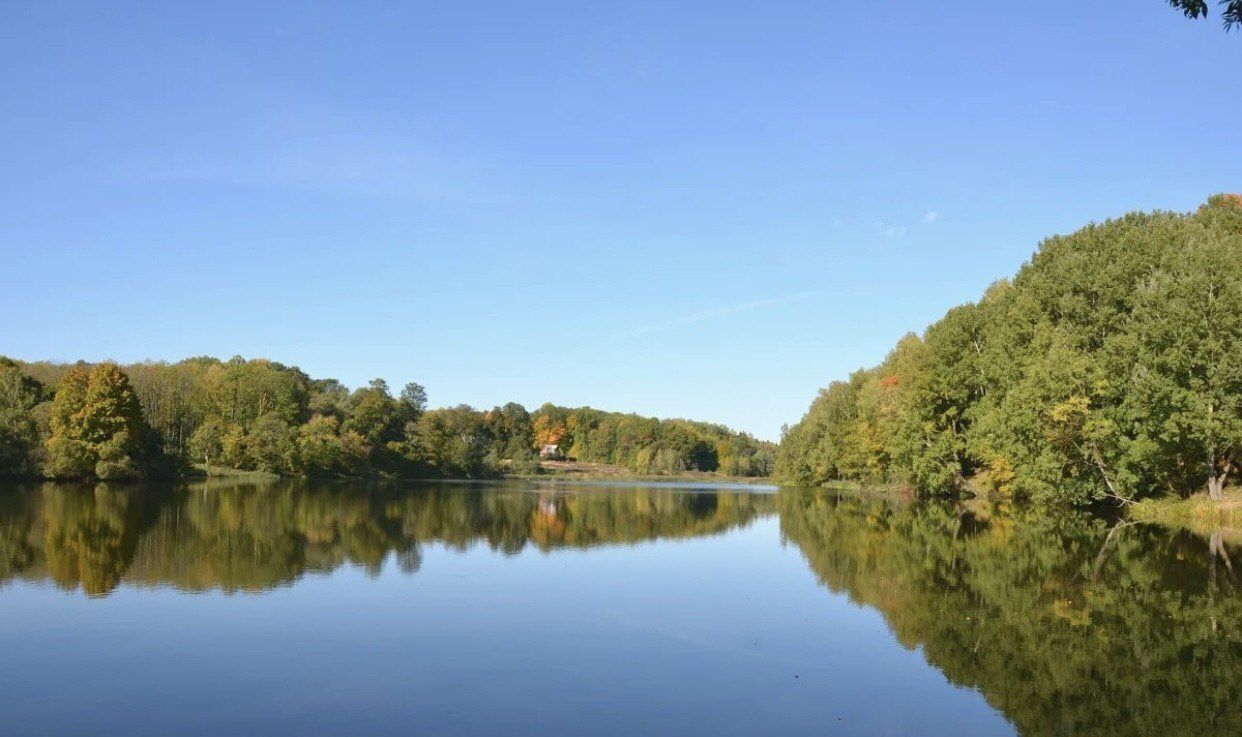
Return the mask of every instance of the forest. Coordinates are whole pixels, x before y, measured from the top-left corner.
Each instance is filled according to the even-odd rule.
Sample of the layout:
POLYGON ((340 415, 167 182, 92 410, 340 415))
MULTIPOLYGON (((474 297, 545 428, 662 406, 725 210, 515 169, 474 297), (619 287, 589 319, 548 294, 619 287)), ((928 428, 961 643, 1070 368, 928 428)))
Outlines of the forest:
POLYGON ((776 476, 811 486, 843 481, 910 486, 924 493, 966 491, 992 498, 1021 498, 1054 505, 1186 496, 1203 491, 1216 500, 1237 477, 1242 460, 1242 195, 1217 195, 1193 213, 1134 213, 1045 240, 1013 278, 994 283, 978 302, 954 308, 922 333, 904 336, 880 365, 860 370, 822 389, 801 421, 784 432, 776 458, 776 476))
POLYGON ((193 357, 176 363, 152 362, 134 364, 21 362, 0 356, 0 477, 114 480, 177 476, 219 468, 310 477, 485 478, 511 473, 539 473, 538 448, 553 443, 578 461, 619 465, 640 474, 711 472, 739 476, 767 476, 774 465, 775 445, 719 425, 677 419, 665 420, 591 409, 545 405, 532 412, 516 402, 484 411, 465 406, 428 409, 426 392, 418 383, 407 384, 395 395, 383 379, 352 390, 335 379, 313 379, 298 368, 263 359, 193 357))

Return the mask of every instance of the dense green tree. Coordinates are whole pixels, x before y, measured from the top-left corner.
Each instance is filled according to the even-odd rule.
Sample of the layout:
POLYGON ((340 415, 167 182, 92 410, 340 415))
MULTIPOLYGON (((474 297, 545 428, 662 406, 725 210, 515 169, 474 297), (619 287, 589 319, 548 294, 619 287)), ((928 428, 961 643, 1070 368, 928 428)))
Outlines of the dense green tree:
POLYGON ((45 472, 53 478, 79 478, 122 479, 138 477, 149 471, 152 460, 151 435, 137 398, 124 372, 114 363, 100 363, 89 369, 83 366, 73 368, 64 375, 58 385, 51 409, 51 435, 46 442, 47 456, 45 472))
POLYGON ((348 388, 336 379, 318 379, 310 382, 310 395, 308 408, 312 415, 317 415, 333 417, 339 421, 344 421, 349 415, 351 393, 348 388))
POLYGON ((1242 199, 1220 195, 1194 214, 1133 214, 1046 240, 1012 281, 995 284, 978 304, 955 308, 919 336, 906 337, 880 366, 857 373, 821 392, 802 421, 785 433, 777 459, 777 473, 790 480, 816 484, 837 480, 904 483, 928 492, 967 488, 1001 496, 1019 495, 1052 504, 1084 503, 1107 498, 1126 500, 1169 492, 1184 494, 1204 488, 1215 497, 1239 470, 1242 445, 1242 199))
POLYGON ((775 454, 775 446, 742 433, 737 433, 721 425, 677 419, 662 420, 631 414, 607 412, 587 407, 569 408, 546 404, 531 415, 531 430, 535 447, 558 445, 562 451, 579 461, 618 465, 643 473, 661 473, 735 471, 747 476, 766 475, 772 467, 775 454))
POLYGON ((43 400, 44 388, 40 382, 22 372, 21 368, 12 360, 0 356, 0 476, 17 476, 31 474, 35 469, 35 451, 39 443, 37 423, 32 410, 43 400))
POLYGON ((421 414, 426 411, 428 403, 427 393, 423 386, 414 382, 409 382, 402 389, 399 397, 406 421, 416 421, 421 414))
MULTIPOLYGON (((1129 400, 1129 412, 1142 419, 1139 439, 1162 464, 1186 469, 1180 489, 1206 484, 1212 498, 1219 498, 1227 479, 1235 472, 1242 456, 1242 338, 1242 261, 1235 236, 1225 235, 1229 231, 1207 226, 1188 238, 1180 259, 1150 277, 1139 291, 1134 312, 1136 353, 1143 371, 1136 376, 1129 400)), ((1242 232, 1242 208, 1231 208, 1215 215, 1234 219, 1233 232, 1242 232)))
POLYGON ((485 422, 491 434, 496 440, 502 458, 512 458, 516 456, 525 456, 534 450, 534 433, 531 415, 520 403, 509 403, 501 407, 497 407, 486 413, 485 422))
POLYGON ((387 383, 381 379, 373 379, 368 386, 358 389, 351 397, 350 413, 344 427, 361 435, 374 447, 381 447, 384 443, 398 439, 401 428, 399 406, 393 401, 387 383))
POLYGON ((164 451, 175 457, 183 457, 188 451, 188 444, 194 431, 203 418, 202 406, 196 403, 196 391, 209 364, 202 359, 192 359, 178 364, 158 363, 143 363, 123 367, 143 410, 143 414, 151 428, 158 434, 164 451))
POLYGON ((486 478, 499 474, 499 458, 493 453, 489 455, 493 438, 488 430, 483 413, 464 404, 456 407, 426 411, 418 421, 419 454, 417 459, 426 468, 431 469, 443 475, 470 478, 486 478))
POLYGON ((245 427, 265 415, 273 412, 289 424, 299 424, 308 419, 311 388, 309 379, 301 370, 263 359, 246 360, 236 355, 226 363, 215 362, 208 365, 204 371, 199 399, 204 414, 217 417, 245 427))
POLYGON ((244 459, 239 468, 258 470, 279 474, 288 474, 298 472, 298 458, 296 452, 296 431, 280 414, 273 412, 261 416, 252 423, 246 435, 244 443, 244 459))
POLYGON ((220 418, 209 417, 200 424, 192 433, 188 441, 187 450, 195 460, 201 460, 204 466, 210 466, 222 456, 225 438, 228 434, 230 429, 227 423, 220 418))
POLYGON ((338 422, 334 416, 317 415, 298 429, 297 446, 298 469, 311 476, 350 475, 364 474, 369 460, 370 447, 365 438, 353 431, 338 432, 338 422))

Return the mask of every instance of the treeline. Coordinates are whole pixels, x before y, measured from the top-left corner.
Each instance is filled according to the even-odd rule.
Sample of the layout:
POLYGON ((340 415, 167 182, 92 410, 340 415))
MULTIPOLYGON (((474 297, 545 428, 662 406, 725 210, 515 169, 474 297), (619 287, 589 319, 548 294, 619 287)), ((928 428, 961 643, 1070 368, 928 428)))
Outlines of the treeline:
POLYGON ((978 303, 955 308, 919 336, 911 334, 901 340, 881 365, 860 371, 823 389, 803 419, 785 433, 777 454, 777 476, 815 485, 838 480, 908 484, 926 492, 966 489, 1000 497, 1019 496, 1052 503, 1083 503, 1108 497, 1126 499, 1167 494, 1187 495, 1203 488, 1216 498, 1242 464, 1242 196, 1221 194, 1192 214, 1132 214, 1046 240, 1012 280, 994 284, 978 303))
POLYGON ((0 476, 117 479, 178 475, 197 465, 298 476, 494 477, 504 472, 539 472, 538 448, 554 443, 579 460, 623 465, 637 472, 717 471, 737 475, 767 475, 774 464, 775 446, 717 425, 546 405, 532 413, 516 402, 484 411, 465 406, 429 410, 424 388, 412 382, 395 394, 382 379, 354 391, 333 379, 313 379, 298 368, 263 359, 200 357, 174 363, 82 364, 23 363, 0 357, 0 476))
POLYGON ((618 465, 643 473, 698 471, 716 472, 734 476, 768 476, 774 468, 776 445, 730 429, 721 425, 677 419, 665 420, 598 410, 589 407, 567 408, 544 404, 531 419, 536 446, 556 445, 570 456, 582 461, 618 465))

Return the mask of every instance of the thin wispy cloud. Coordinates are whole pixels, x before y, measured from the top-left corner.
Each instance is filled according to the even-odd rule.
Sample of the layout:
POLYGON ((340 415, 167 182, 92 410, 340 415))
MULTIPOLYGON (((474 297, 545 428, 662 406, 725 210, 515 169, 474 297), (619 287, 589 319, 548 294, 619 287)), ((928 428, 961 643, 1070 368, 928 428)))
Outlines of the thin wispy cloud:
POLYGON ((619 337, 634 337, 667 330, 693 324, 711 321, 759 310, 787 305, 807 300, 821 293, 817 291, 795 293, 778 297, 767 298, 702 310, 661 322, 638 327, 618 333, 619 337))
MULTIPOLYGON (((890 240, 900 240, 905 238, 910 232, 911 226, 898 224, 892 224, 881 221, 878 224, 880 235, 884 238, 890 240)), ((939 212, 934 210, 926 212, 922 217, 920 221, 924 224, 931 224, 937 221, 939 217, 939 212)))

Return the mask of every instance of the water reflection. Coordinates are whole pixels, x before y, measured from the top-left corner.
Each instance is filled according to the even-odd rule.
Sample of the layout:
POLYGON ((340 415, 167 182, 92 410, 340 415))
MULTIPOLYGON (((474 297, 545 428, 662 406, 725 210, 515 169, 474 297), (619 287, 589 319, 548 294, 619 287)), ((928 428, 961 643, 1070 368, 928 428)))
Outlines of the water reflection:
MULTIPOLYGON (((170 586, 189 591, 253 592, 287 584, 305 575, 355 564, 375 574, 390 560, 407 575, 419 571, 423 546, 435 543, 459 550, 481 545, 506 555, 528 549, 591 548, 661 539, 720 535, 777 513, 782 541, 795 546, 823 587, 882 614, 892 634, 875 632, 872 654, 900 642, 959 686, 976 690, 1023 735, 1242 735, 1242 595, 1238 569, 1242 548, 1227 530, 1205 537, 1069 513, 1057 515, 978 504, 904 502, 877 496, 794 490, 771 494, 737 490, 710 492, 655 488, 595 488, 426 485, 422 486, 288 483, 257 486, 216 482, 176 490, 51 485, 0 488, 0 581, 49 581, 65 589, 103 597, 123 585, 170 586)), ((635 599, 659 601, 667 617, 693 611, 723 584, 705 578, 702 592, 672 590, 668 585, 642 589, 635 599)), ((615 628, 567 632, 590 648, 619 635, 615 628)), ((737 561, 739 578, 779 572, 737 561)), ((788 703, 809 721, 820 698, 788 703)), ((760 526, 746 531, 749 545, 774 546, 776 539, 756 536, 760 526)), ((591 567, 577 567, 583 587, 598 575, 591 567)), ((799 643, 814 641, 824 630, 798 630, 799 643)), ((926 703, 893 704, 895 711, 919 711, 926 703)), ((759 548, 715 547, 737 557, 759 548)), ((646 558, 643 566, 664 567, 665 558, 646 558)), ((729 672, 727 682, 744 681, 749 673, 729 672)), ((762 635, 746 633, 756 654, 762 635)))
POLYGON ((309 572, 326 572, 348 563, 377 574, 390 555, 407 574, 419 570, 421 544, 435 542, 462 549, 480 542, 507 554, 532 546, 545 550, 714 534, 746 524, 775 508, 773 495, 740 491, 712 493, 640 488, 575 490, 571 487, 548 487, 539 492, 464 485, 328 485, 293 482, 264 485, 213 482, 180 490, 46 484, 35 487, 0 490, 0 579, 52 580, 58 586, 96 596, 112 593, 120 584, 171 585, 184 590, 257 591, 290 582, 309 572))
POLYGON ((981 505, 910 503, 826 492, 792 492, 779 495, 782 536, 798 545, 822 584, 884 614, 896 638, 907 648, 920 648, 926 660, 956 684, 977 689, 1025 735, 1167 735, 1242 734, 1242 601, 1231 562, 1238 557, 1221 532, 1209 539, 1137 525, 1117 525, 1083 514, 1046 515, 981 505))

